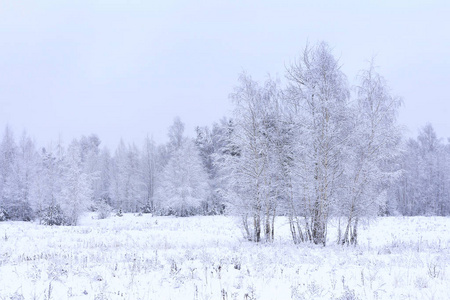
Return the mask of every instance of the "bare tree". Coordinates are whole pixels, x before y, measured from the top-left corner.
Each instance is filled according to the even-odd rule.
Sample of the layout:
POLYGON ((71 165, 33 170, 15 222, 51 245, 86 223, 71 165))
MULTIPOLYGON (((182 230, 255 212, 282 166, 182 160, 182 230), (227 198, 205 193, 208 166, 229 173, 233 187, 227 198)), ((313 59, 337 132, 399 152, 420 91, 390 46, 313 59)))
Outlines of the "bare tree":
POLYGON ((339 203, 340 211, 347 219, 344 234, 338 237, 338 242, 345 244, 357 244, 358 223, 361 216, 376 215, 386 201, 384 193, 391 182, 400 175, 398 168, 392 167, 392 163, 400 154, 401 131, 396 121, 401 102, 399 98, 392 96, 384 78, 376 72, 372 61, 370 68, 361 72, 359 77, 360 83, 356 88, 356 105, 353 116, 353 122, 350 142, 346 150, 347 155, 345 173, 346 178, 344 195, 339 203))
POLYGON ((290 106, 289 111, 293 114, 293 118, 296 125, 297 142, 296 149, 296 172, 299 187, 296 198, 301 202, 305 219, 306 238, 317 244, 326 244, 327 224, 333 205, 337 200, 341 178, 343 173, 343 155, 349 132, 348 128, 349 92, 346 77, 340 69, 338 61, 334 58, 328 45, 322 42, 312 47, 307 46, 299 60, 287 69, 287 77, 290 83, 287 93, 287 101, 290 106))
POLYGON ((229 172, 231 189, 228 197, 232 205, 240 215, 246 236, 250 240, 260 243, 263 231, 267 240, 273 240, 274 229, 273 225, 276 212, 276 203, 272 187, 272 179, 270 171, 271 163, 271 153, 270 138, 273 134, 274 125, 272 121, 271 108, 277 95, 276 83, 269 79, 262 88, 246 74, 242 74, 239 79, 240 84, 230 96, 235 106, 233 119, 234 125, 230 136, 229 155, 224 156, 223 164, 229 172))

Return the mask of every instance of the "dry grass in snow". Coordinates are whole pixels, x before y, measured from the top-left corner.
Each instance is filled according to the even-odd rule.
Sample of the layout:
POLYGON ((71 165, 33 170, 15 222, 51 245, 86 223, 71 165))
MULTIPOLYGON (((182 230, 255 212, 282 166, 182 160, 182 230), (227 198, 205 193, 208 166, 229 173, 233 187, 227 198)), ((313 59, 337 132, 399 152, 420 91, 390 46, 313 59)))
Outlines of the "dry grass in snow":
POLYGON ((356 247, 341 247, 333 243, 335 229, 331 223, 328 247, 322 247, 309 244, 293 245, 290 239, 288 226, 282 218, 278 220, 275 243, 269 244, 255 244, 244 240, 234 219, 222 216, 185 218, 141 216, 129 215, 101 220, 93 219, 91 215, 85 217, 78 227, 47 227, 35 223, 13 222, 0 222, 0 299, 215 299, 447 299, 450 294, 450 219, 434 217, 399 217, 380 218, 362 226, 360 232, 360 244, 356 247))

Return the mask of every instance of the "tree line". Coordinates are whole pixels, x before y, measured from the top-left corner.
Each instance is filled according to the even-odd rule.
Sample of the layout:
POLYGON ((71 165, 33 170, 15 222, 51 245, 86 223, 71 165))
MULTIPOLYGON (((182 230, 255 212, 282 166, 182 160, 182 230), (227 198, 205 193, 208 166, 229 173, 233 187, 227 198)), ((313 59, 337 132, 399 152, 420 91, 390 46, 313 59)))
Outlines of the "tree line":
POLYGON ((113 153, 102 145, 97 135, 83 136, 66 146, 60 141, 39 149, 25 132, 17 140, 10 128, 6 127, 0 147, 0 220, 38 220, 47 225, 76 225, 81 213, 96 210, 101 218, 108 217, 113 210, 117 215, 126 212, 181 216, 228 213, 239 217, 246 238, 252 241, 273 241, 275 233, 274 222, 279 215, 287 216, 293 241, 326 245, 329 219, 335 218, 339 221, 337 243, 345 245, 357 243, 359 221, 364 217, 378 215, 448 215, 450 211, 450 146, 437 137, 431 125, 426 125, 415 139, 406 139, 397 121, 401 100, 393 95, 385 79, 377 71, 373 63, 359 73, 355 84, 351 85, 328 45, 323 42, 305 48, 298 60, 286 68, 285 85, 269 77, 265 82, 257 82, 247 74, 242 74, 231 96, 234 108, 232 117, 223 119, 208 127, 197 127, 195 139, 184 136, 184 125, 178 117, 168 131, 169 142, 158 145, 148 136, 140 147, 121 141, 113 153))
POLYGON ((201 149, 200 130, 197 141, 184 136, 184 125, 178 117, 169 130, 169 142, 159 146, 148 136, 141 147, 121 141, 112 155, 108 147, 100 147, 101 141, 97 135, 83 136, 79 139, 74 139, 66 148, 61 141, 37 149, 33 140, 25 132, 17 141, 10 128, 6 127, 0 147, 0 220, 21 220, 28 221, 38 218, 43 224, 56 225, 76 225, 81 213, 89 210, 98 211, 100 217, 106 217, 113 211, 119 214, 127 212, 158 213, 156 214, 186 216, 196 214, 215 214, 223 211, 223 206, 219 206, 213 199, 211 184, 212 175, 208 173, 207 156, 202 160, 200 153, 206 153, 207 149, 201 149))

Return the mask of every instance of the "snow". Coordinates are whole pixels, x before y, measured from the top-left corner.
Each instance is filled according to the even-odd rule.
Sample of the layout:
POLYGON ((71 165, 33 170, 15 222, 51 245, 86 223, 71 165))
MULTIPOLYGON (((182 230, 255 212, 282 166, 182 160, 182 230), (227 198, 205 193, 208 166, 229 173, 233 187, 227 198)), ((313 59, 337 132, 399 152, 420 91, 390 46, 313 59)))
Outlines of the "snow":
POLYGON ((131 213, 98 221, 93 215, 85 215, 77 227, 52 227, 26 222, 0 222, 0 299, 447 299, 450 294, 450 218, 436 217, 391 217, 372 219, 362 224, 359 234, 359 245, 354 247, 334 245, 336 219, 330 224, 328 245, 324 247, 310 244, 295 245, 290 241, 288 221, 280 217, 277 222, 276 239, 272 244, 256 244, 245 240, 237 222, 231 217, 217 216, 180 218, 170 217, 136 216, 131 213))

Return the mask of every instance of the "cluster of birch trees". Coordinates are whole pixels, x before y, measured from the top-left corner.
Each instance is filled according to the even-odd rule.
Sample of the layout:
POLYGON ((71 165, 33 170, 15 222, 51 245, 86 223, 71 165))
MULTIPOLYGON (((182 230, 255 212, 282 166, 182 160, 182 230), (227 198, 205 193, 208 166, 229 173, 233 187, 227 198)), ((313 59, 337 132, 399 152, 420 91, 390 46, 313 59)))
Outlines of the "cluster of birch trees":
POLYGON ((225 212, 239 217, 245 237, 253 242, 273 241, 275 234, 274 220, 281 215, 288 218, 292 238, 295 243, 308 242, 326 245, 330 218, 338 221, 337 243, 345 245, 357 243, 359 221, 364 217, 380 214, 427 215, 449 215, 450 209, 450 146, 438 139, 431 125, 426 125, 420 132, 418 138, 405 141, 396 119, 401 101, 392 94, 385 80, 371 63, 359 73, 355 84, 350 85, 330 47, 324 42, 305 48, 296 62, 286 68, 285 83, 270 78, 263 82, 257 82, 244 72, 230 97, 235 108, 231 119, 223 119, 209 127, 197 127, 195 139, 184 136, 184 125, 178 117, 169 129, 167 143, 158 145, 147 136, 141 147, 121 141, 113 153, 101 145, 100 139, 95 135, 75 139, 67 147, 60 141, 39 148, 26 133, 16 139, 10 128, 6 127, 0 146, 0 220, 37 220, 48 225, 75 225, 83 211, 98 211, 100 217, 128 212, 183 216, 198 214, 221 214, 225 212))
POLYGON ((242 224, 248 239, 258 242, 264 239, 270 242, 274 237, 274 220, 278 214, 288 215, 293 240, 297 243, 307 241, 325 245, 327 238, 327 225, 331 216, 342 218, 342 227, 339 231, 338 243, 348 244, 357 242, 358 221, 362 216, 375 215, 386 203, 386 194, 391 183, 398 179, 400 172, 396 162, 400 154, 401 132, 396 120, 400 100, 392 95, 385 81, 371 64, 367 70, 361 71, 356 85, 351 88, 328 44, 320 43, 305 49, 298 61, 287 68, 287 86, 281 89, 278 83, 271 79, 262 84, 254 81, 246 73, 241 76, 239 85, 231 96, 235 106, 233 131, 229 140, 237 155, 224 156, 222 163, 229 177, 228 197, 242 217, 242 224))

